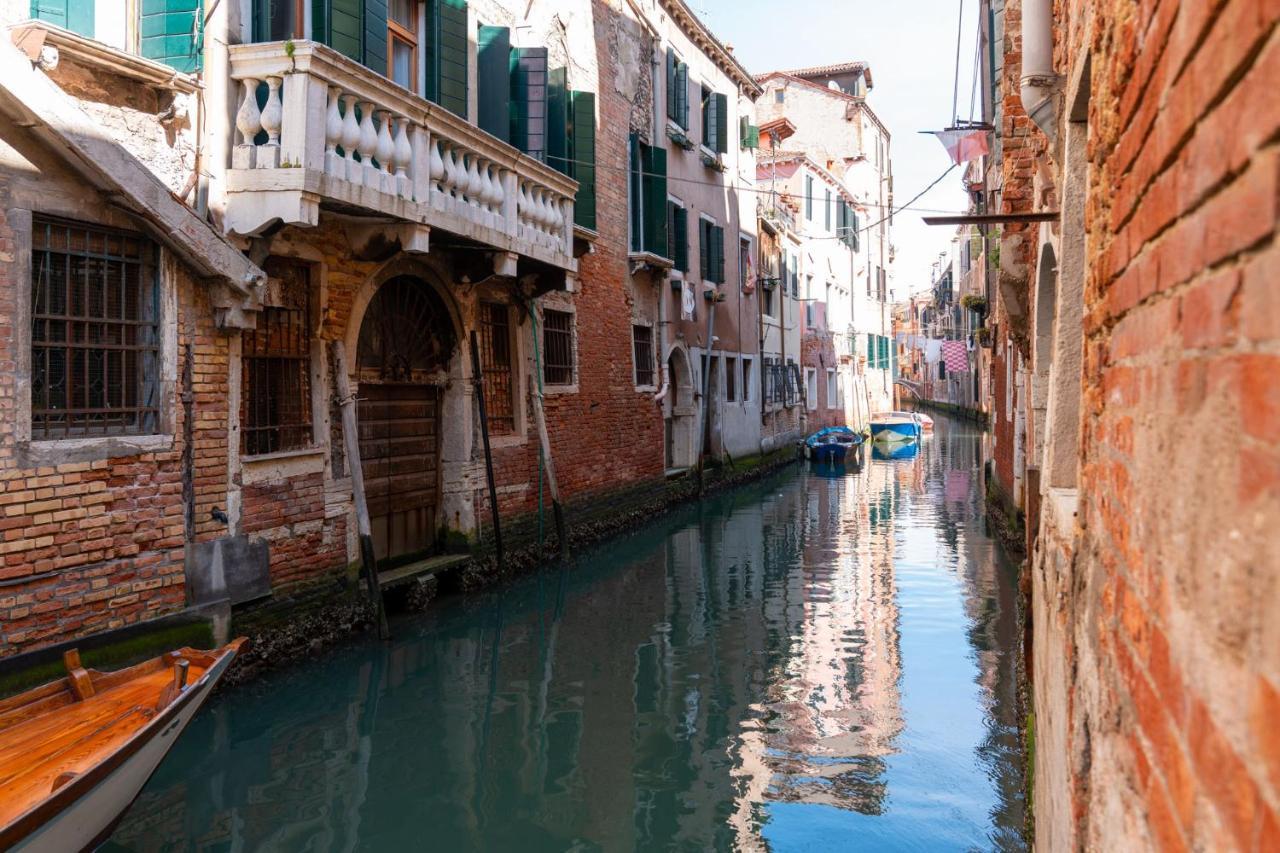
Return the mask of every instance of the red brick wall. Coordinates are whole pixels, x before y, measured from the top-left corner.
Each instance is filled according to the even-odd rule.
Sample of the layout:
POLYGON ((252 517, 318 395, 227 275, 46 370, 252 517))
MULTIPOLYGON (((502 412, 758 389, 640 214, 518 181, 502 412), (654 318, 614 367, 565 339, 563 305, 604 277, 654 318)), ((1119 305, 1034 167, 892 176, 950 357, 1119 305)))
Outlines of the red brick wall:
MULTIPOLYGON (((1084 370, 1080 529, 1045 547, 1080 538, 1062 563, 1071 597, 1052 611, 1066 619, 1061 648, 1045 652, 1069 660, 1075 674, 1066 708, 1037 709, 1069 735, 1069 757, 1037 752, 1039 762, 1067 761, 1074 842, 1097 848, 1278 850, 1280 846, 1280 564, 1276 549, 1280 512, 1280 252, 1276 236, 1280 189, 1280 7, 1261 0, 1191 3, 1169 0, 1072 2, 1060 22, 1059 68, 1070 78, 1091 23, 1092 81, 1084 370)), ((1061 826, 1040 826, 1046 837, 1063 838, 1061 826)))

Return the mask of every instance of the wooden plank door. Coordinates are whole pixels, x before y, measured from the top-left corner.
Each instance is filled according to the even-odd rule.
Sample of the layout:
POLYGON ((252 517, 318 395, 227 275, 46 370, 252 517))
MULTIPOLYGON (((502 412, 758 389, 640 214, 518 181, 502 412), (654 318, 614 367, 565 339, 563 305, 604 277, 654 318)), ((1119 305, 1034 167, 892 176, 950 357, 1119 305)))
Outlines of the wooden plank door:
POLYGON ((362 383, 360 387, 358 416, 361 458, 376 556, 380 562, 405 562, 429 552, 435 539, 439 499, 440 445, 439 431, 440 393, 436 386, 417 384, 378 384, 362 383))

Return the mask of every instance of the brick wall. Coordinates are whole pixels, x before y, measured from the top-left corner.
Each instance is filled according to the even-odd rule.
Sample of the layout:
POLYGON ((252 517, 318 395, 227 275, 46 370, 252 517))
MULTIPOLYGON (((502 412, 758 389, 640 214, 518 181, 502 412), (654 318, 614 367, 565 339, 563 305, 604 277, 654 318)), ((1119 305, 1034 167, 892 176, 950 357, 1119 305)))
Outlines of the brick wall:
POLYGON ((1280 850, 1280 565, 1275 546, 1280 517, 1280 249, 1276 241, 1280 180, 1280 35, 1274 2, 1076 1, 1060 10, 1058 68, 1071 80, 1085 48, 1092 51, 1082 438, 1078 521, 1046 505, 1036 579, 1037 829, 1044 848, 1280 850), (1066 685, 1052 702, 1039 685, 1055 679, 1066 685))

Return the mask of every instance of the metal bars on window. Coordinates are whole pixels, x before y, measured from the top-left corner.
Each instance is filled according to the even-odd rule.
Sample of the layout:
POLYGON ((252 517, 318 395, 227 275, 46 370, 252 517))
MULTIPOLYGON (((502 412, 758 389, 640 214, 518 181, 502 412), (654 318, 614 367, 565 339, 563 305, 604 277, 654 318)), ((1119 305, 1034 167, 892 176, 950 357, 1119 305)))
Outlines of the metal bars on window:
POLYGON ((506 305, 482 301, 480 315, 480 356, 486 413, 491 434, 510 434, 515 432, 514 401, 514 389, 511 338, 508 309, 506 305))
POLYGON ((550 385, 572 385, 574 380, 573 334, 573 313, 547 309, 543 313, 544 382, 550 385))
POLYGON ((269 258, 264 266, 270 280, 270 304, 262 309, 255 329, 243 331, 242 340, 241 449, 248 456, 309 447, 313 442, 310 377, 311 331, 310 290, 310 269, 306 264, 281 258, 269 258))
POLYGON ((649 326, 633 325, 633 354, 635 369, 635 385, 640 386, 655 386, 655 362, 653 344, 653 329, 649 326))
POLYGON ((136 234, 53 218, 33 217, 31 289, 31 436, 37 440, 115 434, 149 434, 159 432, 159 295, 155 244, 136 234))

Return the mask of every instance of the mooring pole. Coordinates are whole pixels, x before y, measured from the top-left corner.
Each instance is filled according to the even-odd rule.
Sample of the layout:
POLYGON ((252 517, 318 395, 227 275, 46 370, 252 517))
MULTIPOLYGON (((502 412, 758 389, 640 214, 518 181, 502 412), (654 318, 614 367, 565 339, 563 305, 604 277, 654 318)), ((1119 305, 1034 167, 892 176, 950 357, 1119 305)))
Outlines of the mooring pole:
POLYGON ((362 563, 368 594, 375 609, 380 639, 390 639, 389 624, 387 620, 378 576, 360 455, 355 395, 351 391, 344 344, 341 340, 332 343, 336 385, 341 410, 344 440, 352 485, 353 500, 356 516, 362 563))
POLYGON ((700 497, 703 492, 704 457, 707 450, 707 439, 709 431, 710 378, 714 343, 715 310, 717 293, 715 293, 709 303, 708 315, 707 337, 704 357, 702 383, 703 390, 700 408, 701 415, 699 423, 698 440, 699 451, 697 460, 698 492, 700 497))
POLYGON ((504 560, 496 486, 493 468, 490 439, 484 395, 483 383, 476 332, 472 330, 470 334, 471 357, 473 376, 473 384, 478 405, 485 460, 489 496, 494 530, 497 565, 500 572, 503 568, 504 560))
POLYGON ((535 360, 536 382, 531 385, 531 391, 535 421, 539 437, 541 457, 552 499, 553 513, 561 559, 567 561, 569 554, 569 545, 562 504, 560 500, 543 404, 542 377, 539 352, 537 307, 533 304, 527 305, 532 321, 531 326, 534 338, 533 345, 535 360))

